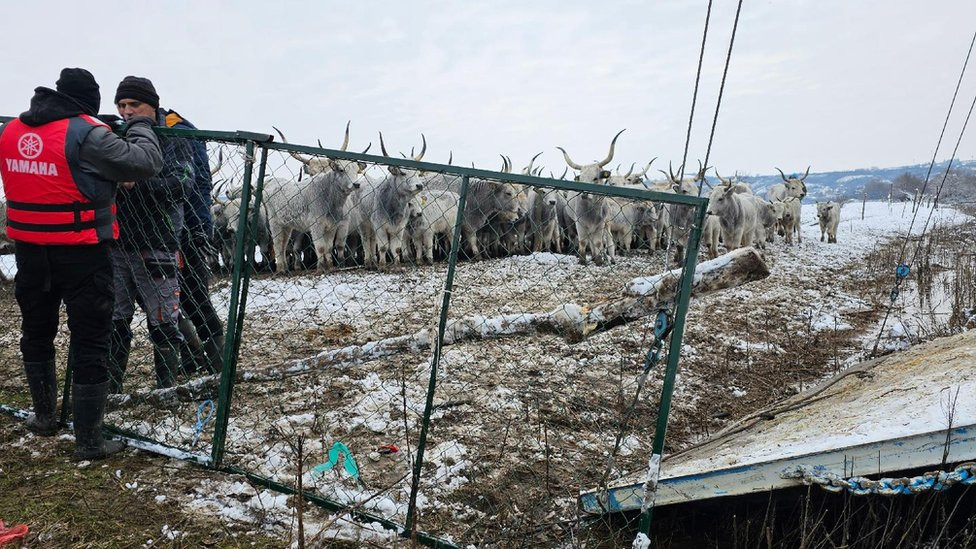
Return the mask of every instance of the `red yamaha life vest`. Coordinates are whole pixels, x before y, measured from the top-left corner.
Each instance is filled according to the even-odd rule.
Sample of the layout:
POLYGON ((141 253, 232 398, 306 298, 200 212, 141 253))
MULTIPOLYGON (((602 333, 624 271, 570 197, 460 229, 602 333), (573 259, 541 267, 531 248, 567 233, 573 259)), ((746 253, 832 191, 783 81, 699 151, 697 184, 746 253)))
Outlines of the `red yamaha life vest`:
POLYGON ((91 130, 98 126, 108 126, 86 114, 31 127, 17 119, 9 122, 0 134, 0 172, 7 201, 8 219, 6 233, 12 240, 41 245, 78 245, 93 244, 118 238, 118 228, 115 218, 114 193, 107 193, 104 199, 92 201, 81 193, 75 177, 93 178, 78 169, 80 144, 91 130))

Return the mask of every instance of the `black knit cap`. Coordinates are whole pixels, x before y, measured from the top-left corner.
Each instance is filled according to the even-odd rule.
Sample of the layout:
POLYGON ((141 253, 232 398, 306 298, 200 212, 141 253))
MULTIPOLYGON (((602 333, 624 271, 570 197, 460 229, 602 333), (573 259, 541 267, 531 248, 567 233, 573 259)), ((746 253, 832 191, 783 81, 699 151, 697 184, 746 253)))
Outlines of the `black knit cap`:
POLYGON ((114 100, 117 105, 121 99, 133 99, 147 104, 155 108, 159 108, 159 97, 151 81, 147 78, 132 76, 126 76, 119 84, 114 100))
POLYGON ((60 76, 56 83, 56 90, 70 97, 79 103, 85 109, 86 114, 94 115, 98 112, 100 105, 100 97, 99 86, 90 72, 81 68, 65 68, 60 72, 60 76))

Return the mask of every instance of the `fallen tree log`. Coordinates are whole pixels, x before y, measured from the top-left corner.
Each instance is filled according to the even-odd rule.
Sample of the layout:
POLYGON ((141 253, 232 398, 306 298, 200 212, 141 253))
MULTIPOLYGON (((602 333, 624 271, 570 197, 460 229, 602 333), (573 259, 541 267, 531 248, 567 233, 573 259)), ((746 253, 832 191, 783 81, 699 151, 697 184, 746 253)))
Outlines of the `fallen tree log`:
MULTIPOLYGON (((661 309, 674 306, 680 286, 682 269, 675 269, 657 275, 633 279, 625 286, 620 297, 591 306, 563 304, 547 312, 530 312, 489 317, 477 315, 449 321, 444 334, 444 346, 484 340, 533 335, 540 333, 556 335, 574 343, 614 328, 654 315, 661 309)), ((264 369, 237 372, 237 381, 252 382, 270 381, 303 374, 322 368, 344 368, 396 354, 423 352, 432 348, 436 339, 436 327, 414 333, 336 349, 325 350, 311 357, 290 360, 264 369)), ((700 264, 696 268, 692 285, 692 297, 698 297, 766 278, 770 273, 761 254, 752 247, 739 249, 700 264)), ((171 403, 175 400, 212 397, 220 381, 217 376, 208 376, 180 386, 130 395, 127 402, 171 403)))

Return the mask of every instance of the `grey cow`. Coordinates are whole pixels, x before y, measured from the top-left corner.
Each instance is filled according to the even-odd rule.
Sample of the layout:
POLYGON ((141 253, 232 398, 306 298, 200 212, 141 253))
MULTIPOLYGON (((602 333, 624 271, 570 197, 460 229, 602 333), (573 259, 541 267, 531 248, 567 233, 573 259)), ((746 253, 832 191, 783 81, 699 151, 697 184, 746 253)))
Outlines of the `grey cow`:
MULTIPOLYGON (((387 175, 377 178, 362 176, 362 186, 356 193, 353 210, 350 216, 350 230, 357 230, 361 238, 366 266, 385 268, 387 264, 387 254, 392 253, 394 266, 399 267, 402 259, 404 231, 409 220, 410 201, 424 189, 423 181, 416 171, 389 165, 387 175)), ((381 150, 385 156, 389 156, 381 132, 380 134, 381 150)), ((420 153, 412 159, 419 161, 426 151, 426 143, 424 138, 424 146, 420 153)))
MULTIPOLYGON (((347 212, 345 205, 351 193, 360 186, 359 166, 354 162, 329 159, 328 169, 302 181, 270 178, 265 183, 265 206, 271 233, 277 273, 286 272, 290 269, 286 257, 286 249, 294 231, 310 232, 318 260, 317 265, 320 272, 334 267, 332 251, 336 243, 336 235, 345 219, 347 212)), ((339 251, 340 261, 343 248, 340 241, 339 251)))

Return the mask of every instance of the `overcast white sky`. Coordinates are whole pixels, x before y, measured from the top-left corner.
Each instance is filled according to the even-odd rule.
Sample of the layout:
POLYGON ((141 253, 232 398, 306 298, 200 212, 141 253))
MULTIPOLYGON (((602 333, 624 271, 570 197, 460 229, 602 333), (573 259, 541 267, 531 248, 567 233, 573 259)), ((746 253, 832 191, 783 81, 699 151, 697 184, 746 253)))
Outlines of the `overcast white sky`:
MULTIPOLYGON (((564 146, 578 163, 604 157, 612 135, 624 127, 613 163, 645 162, 654 156, 678 164, 682 155, 707 1, 470 1, 330 2, 254 1, 88 2, 82 1, 4 2, 0 113, 15 115, 26 108, 35 85, 53 86, 62 66, 80 66, 91 70, 102 87, 102 111, 112 112, 115 86, 128 73, 152 78, 165 106, 176 109, 203 129, 269 131, 274 123, 294 142, 338 147, 345 122, 352 119, 352 148, 363 148, 381 129, 391 149, 408 150, 424 131, 430 144, 426 160, 445 163, 452 148, 456 162, 497 169, 501 152, 522 166, 534 152, 545 151, 541 161, 559 175, 564 165, 556 145, 564 146)), ((976 3, 971 0, 745 0, 711 157, 721 172, 772 173, 775 165, 790 173, 812 165, 815 171, 928 162, 976 25, 976 3)), ((735 12, 736 0, 715 0, 688 163, 703 158, 735 12)), ((976 89, 976 61, 972 59, 941 156, 948 157, 976 89)), ((960 147, 960 158, 976 157, 976 127, 960 147)))

